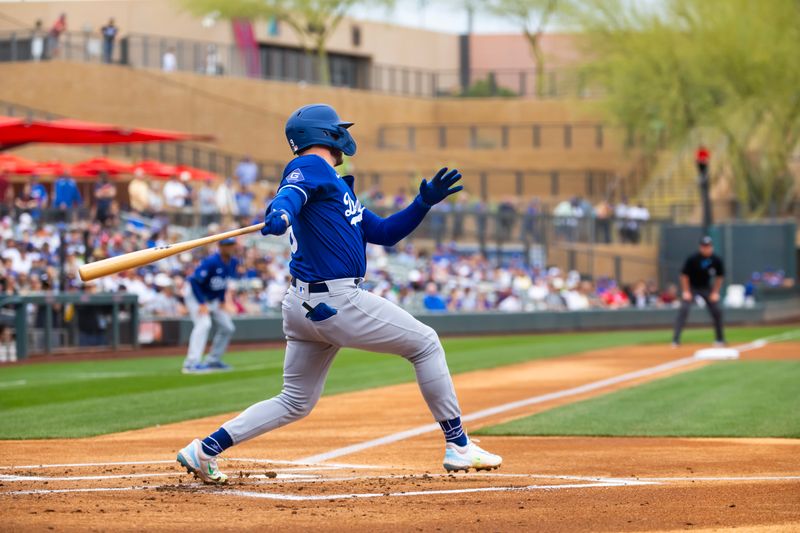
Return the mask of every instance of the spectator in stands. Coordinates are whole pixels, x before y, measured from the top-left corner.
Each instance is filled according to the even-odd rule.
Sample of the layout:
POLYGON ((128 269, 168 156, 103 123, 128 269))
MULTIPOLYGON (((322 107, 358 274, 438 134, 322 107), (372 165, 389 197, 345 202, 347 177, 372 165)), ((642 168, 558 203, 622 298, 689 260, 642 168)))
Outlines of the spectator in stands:
POLYGON ((525 243, 537 242, 541 240, 538 231, 538 218, 541 214, 541 206, 538 198, 532 198, 525 208, 522 219, 520 231, 520 240, 525 243))
POLYGON ((164 211, 164 196, 162 190, 162 188, 159 183, 155 181, 151 181, 148 188, 148 211, 151 216, 154 216, 164 211))
POLYGON ((243 187, 250 187, 255 184, 258 178, 258 167, 248 154, 238 163, 235 170, 235 174, 239 182, 239 185, 243 187))
POLYGON ((99 180, 94 189, 95 209, 95 215, 94 219, 104 226, 109 224, 113 221, 114 215, 114 202, 116 198, 117 191, 115 185, 109 181, 107 174, 104 172, 100 174, 99 180))
POLYGON ((6 172, 0 169, 0 216, 5 216, 11 213, 13 205, 12 188, 6 172))
POLYGON ((629 231, 630 239, 633 244, 638 244, 641 239, 641 234, 643 227, 650 218, 649 210, 640 201, 636 206, 629 208, 628 214, 629 220, 629 231))
POLYGON ((425 292, 425 296, 423 300, 424 309, 431 312, 443 312, 447 310, 447 304, 440 294, 437 286, 435 282, 430 282, 426 284, 425 292))
MULTIPOLYGON (((469 196, 466 191, 458 195, 452 206, 452 240, 457 241, 461 239, 464 233, 464 222, 465 212, 468 208, 469 196)), ((403 204, 397 205, 395 202, 395 208, 400 208, 408 203, 404 198, 403 204)))
POLYGON ((629 299, 625 292, 620 289, 615 283, 605 291, 601 296, 601 298, 606 307, 613 309, 628 307, 630 303, 629 299))
POLYGON ((252 206, 254 199, 254 194, 248 187, 243 185, 239 189, 235 194, 236 215, 241 218, 250 218, 252 214, 252 206))
POLYGON ((129 182, 128 189, 128 193, 130 206, 133 211, 144 214, 151 217, 154 213, 150 211, 149 200, 150 189, 147 181, 140 176, 136 176, 129 182))
POLYGON ((555 227, 556 225, 556 235, 569 242, 574 242, 577 238, 578 220, 583 214, 579 206, 579 201, 576 196, 569 200, 564 200, 557 205, 553 212, 555 227))
POLYGON ((175 212, 184 208, 189 194, 187 187, 179 180, 177 176, 173 175, 169 179, 163 188, 163 195, 166 208, 170 211, 175 212))
POLYGON ((162 57, 162 72, 173 72, 177 70, 178 66, 177 58, 175 52, 175 48, 169 47, 162 57))
POLYGON ((614 211, 609 201, 604 199, 594 207, 595 227, 595 241, 598 243, 607 244, 611 242, 611 226, 614 215, 614 211))
POLYGON ((82 198, 75 180, 70 176, 66 174, 62 174, 54 183, 54 198, 53 207, 59 210, 59 220, 68 222, 74 219, 75 213, 74 211, 82 205, 82 198))
POLYGON ((223 218, 226 218, 236 213, 235 191, 232 178, 227 178, 219 184, 215 192, 216 202, 219 211, 223 218))
POLYGON ((50 30, 47 37, 47 56, 50 58, 57 57, 59 53, 60 36, 67 30, 67 25, 66 14, 62 13, 53 25, 50 30))
POLYGON ((108 64, 112 63, 114 44, 118 33, 118 29, 115 25, 114 19, 110 18, 107 24, 101 28, 101 32, 103 39, 103 62, 108 64))
POLYGON ((37 19, 31 35, 31 59, 35 62, 37 62, 44 58, 45 46, 45 41, 46 35, 43 28, 43 24, 41 19, 37 19))
POLYGON ((48 195, 42 184, 38 183, 38 176, 33 176, 30 183, 26 183, 15 200, 15 207, 17 208, 18 216, 22 218, 22 214, 27 214, 34 220, 38 220, 41 215, 41 211, 47 204, 48 195))
POLYGON ((617 221, 617 227, 621 243, 631 242, 631 237, 629 231, 629 212, 630 208, 628 204, 628 198, 623 194, 619 203, 615 206, 614 215, 617 221))
POLYGON ((184 315, 186 312, 184 307, 181 302, 177 299, 173 281, 168 275, 162 272, 156 275, 153 281, 155 293, 149 300, 144 308, 144 312, 151 315, 156 316, 172 317, 184 315))
POLYGON ((500 250, 505 242, 511 239, 516 221, 517 215, 514 198, 507 198, 499 204, 497 212, 495 238, 497 245, 497 249, 500 250))
POLYGON ((428 216, 431 234, 437 248, 441 247, 447 231, 447 214, 450 210, 450 206, 449 202, 441 202, 432 207, 428 216))
POLYGON ((210 179, 204 180, 197 194, 197 203, 199 207, 199 211, 201 216, 201 226, 207 226, 212 222, 216 221, 220 212, 216 200, 216 191, 212 188, 210 179))

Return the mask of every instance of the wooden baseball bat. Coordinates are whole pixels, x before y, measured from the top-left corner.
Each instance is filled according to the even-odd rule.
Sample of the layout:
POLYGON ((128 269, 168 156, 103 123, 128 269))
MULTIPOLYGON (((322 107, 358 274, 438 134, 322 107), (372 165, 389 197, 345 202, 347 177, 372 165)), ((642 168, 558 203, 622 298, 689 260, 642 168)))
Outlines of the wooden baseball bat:
POLYGON ((226 239, 258 231, 264 226, 264 222, 257 224, 213 235, 174 244, 169 244, 137 251, 86 264, 79 268, 79 276, 82 281, 87 282, 98 278, 141 266, 196 248, 217 242, 226 239))

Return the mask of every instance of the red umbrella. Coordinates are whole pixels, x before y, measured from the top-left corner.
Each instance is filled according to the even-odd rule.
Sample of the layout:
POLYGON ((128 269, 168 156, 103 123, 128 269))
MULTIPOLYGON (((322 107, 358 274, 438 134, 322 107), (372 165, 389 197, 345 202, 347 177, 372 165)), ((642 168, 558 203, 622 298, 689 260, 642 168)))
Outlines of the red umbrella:
POLYGON ((104 173, 111 175, 129 174, 133 172, 133 168, 131 165, 108 158, 102 157, 98 157, 76 163, 72 167, 72 175, 76 177, 94 177, 104 173))
POLYGON ((0 153, 0 172, 8 172, 14 174, 20 173, 19 170, 30 169, 35 165, 35 162, 10 154, 6 154, 0 153))
POLYGON ((178 167, 154 160, 145 160, 132 165, 132 172, 136 175, 146 175, 158 178, 168 178, 179 174, 178 167))
POLYGON ((64 174, 71 174, 71 167, 66 163, 59 161, 46 161, 42 162, 34 162, 30 167, 18 167, 16 174, 26 174, 44 176, 58 176, 64 174))
POLYGON ((123 128, 112 125, 69 119, 63 119, 51 121, 27 121, 6 117, 0 117, 0 150, 19 145, 34 142, 62 144, 103 144, 201 140, 206 141, 214 137, 153 129, 133 128, 123 128))
POLYGON ((197 181, 215 180, 220 179, 220 176, 214 173, 186 165, 179 165, 177 168, 179 177, 184 178, 184 176, 188 175, 188 180, 197 181))

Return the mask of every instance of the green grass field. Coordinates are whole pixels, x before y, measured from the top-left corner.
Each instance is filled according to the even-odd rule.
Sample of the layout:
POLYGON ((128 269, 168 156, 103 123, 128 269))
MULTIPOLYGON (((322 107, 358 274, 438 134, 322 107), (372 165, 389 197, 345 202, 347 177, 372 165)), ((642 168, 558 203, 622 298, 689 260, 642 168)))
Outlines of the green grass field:
POLYGON ((478 433, 486 435, 573 435, 608 436, 776 437, 800 438, 800 361, 734 361, 716 363, 699 369, 579 402, 562 406, 531 416, 484 429, 478 433))
MULTIPOLYGON (((260 350, 231 353, 227 359, 235 367, 235 371, 221 374, 186 376, 180 374, 182 356, 35 364, 0 368, 0 424, 4 429, 1 439, 81 437, 145 427, 238 410, 279 392, 282 380, 282 350, 260 350)), ((667 343, 670 335, 666 330, 654 331, 614 332, 444 339, 451 371, 457 373, 543 358, 556 357, 609 347, 642 344, 667 343)), ((399 357, 343 349, 334 363, 327 382, 326 395, 414 381, 412 366, 399 357)), ((787 327, 730 329, 730 342, 744 342, 792 329, 787 327)), ((706 329, 686 331, 685 342, 709 342, 712 334, 706 329)))

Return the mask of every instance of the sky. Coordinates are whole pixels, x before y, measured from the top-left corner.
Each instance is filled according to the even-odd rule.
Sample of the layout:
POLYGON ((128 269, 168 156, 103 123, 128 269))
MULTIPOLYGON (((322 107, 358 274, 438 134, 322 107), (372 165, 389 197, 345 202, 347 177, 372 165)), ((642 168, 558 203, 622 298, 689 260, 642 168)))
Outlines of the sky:
MULTIPOLYGON (((395 7, 390 10, 383 8, 366 8, 359 5, 350 12, 352 17, 388 22, 401 25, 457 34, 467 33, 467 15, 463 5, 466 0, 395 0, 395 7)), ((474 19, 473 31, 477 33, 520 33, 520 28, 517 24, 481 11, 474 19)), ((647 9, 657 9, 665 4, 664 0, 624 0, 634 6, 647 9)), ((550 24, 550 31, 562 29, 556 24, 550 24)), ((479 4, 484 2, 472 0, 479 4)))
MULTIPOLYGON (((391 11, 384 8, 371 8, 357 7, 351 11, 351 15, 358 18, 383 21, 408 26, 458 34, 465 33, 467 29, 467 15, 465 10, 458 6, 462 3, 457 0, 395 0, 395 6, 391 11)), ((482 12, 474 21, 474 32, 479 33, 504 33, 519 32, 518 26, 503 19, 482 12)))

